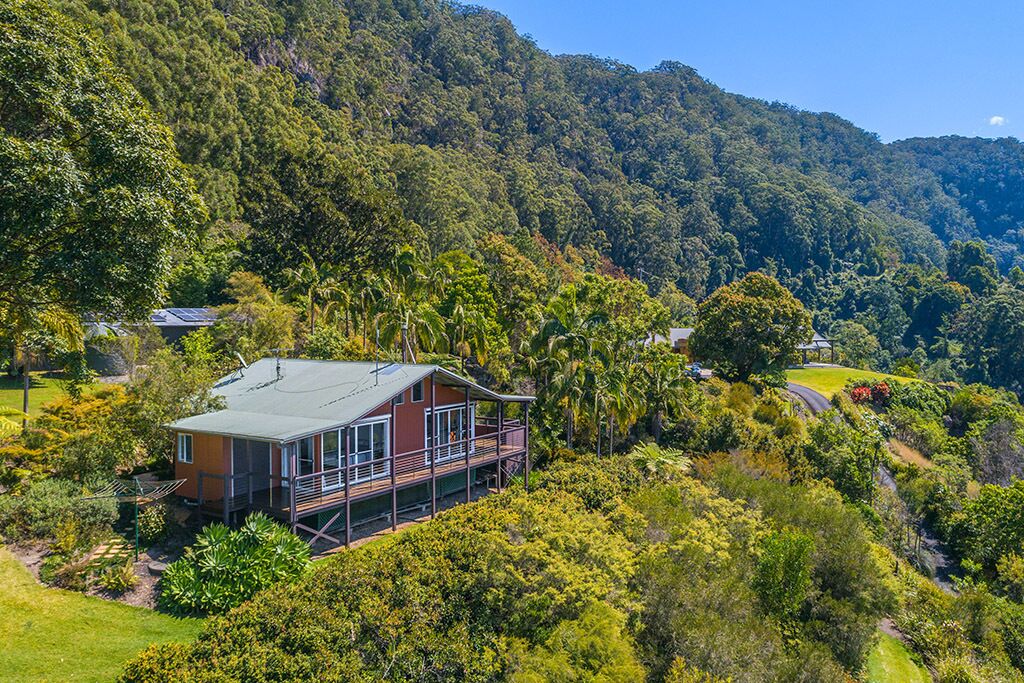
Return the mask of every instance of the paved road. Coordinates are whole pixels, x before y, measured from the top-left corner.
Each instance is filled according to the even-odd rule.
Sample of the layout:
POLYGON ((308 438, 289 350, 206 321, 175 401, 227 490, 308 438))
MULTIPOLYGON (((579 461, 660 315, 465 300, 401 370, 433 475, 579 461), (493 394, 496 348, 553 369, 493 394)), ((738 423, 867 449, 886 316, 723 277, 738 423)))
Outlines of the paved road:
POLYGON ((832 407, 829 399, 820 393, 808 387, 790 382, 787 382, 787 390, 796 395, 807 404, 812 413, 816 415, 829 409, 832 407))

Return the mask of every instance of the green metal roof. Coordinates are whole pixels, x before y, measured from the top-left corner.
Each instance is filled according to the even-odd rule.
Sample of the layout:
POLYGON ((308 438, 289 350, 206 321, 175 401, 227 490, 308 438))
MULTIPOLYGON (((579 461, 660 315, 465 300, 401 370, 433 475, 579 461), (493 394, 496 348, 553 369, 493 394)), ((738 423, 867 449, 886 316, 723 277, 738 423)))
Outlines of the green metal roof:
POLYGON ((284 442, 334 428, 344 427, 360 419, 410 386, 434 373, 439 384, 469 387, 472 400, 530 401, 533 397, 500 395, 435 365, 329 361, 266 358, 221 379, 214 387, 214 393, 225 398, 227 409, 185 418, 168 425, 177 430, 261 439, 284 442))

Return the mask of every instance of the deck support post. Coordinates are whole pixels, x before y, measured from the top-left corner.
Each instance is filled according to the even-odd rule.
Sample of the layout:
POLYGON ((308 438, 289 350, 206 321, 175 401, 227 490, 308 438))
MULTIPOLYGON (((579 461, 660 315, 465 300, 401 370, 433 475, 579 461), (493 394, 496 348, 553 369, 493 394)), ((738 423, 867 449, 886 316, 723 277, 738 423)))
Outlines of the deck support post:
POLYGON ((466 503, 471 502, 471 463, 470 450, 472 442, 471 436, 470 393, 470 389, 467 385, 465 389, 464 420, 465 457, 466 465, 466 503))
POLYGON ((350 427, 346 427, 343 431, 344 445, 344 476, 345 498, 345 547, 349 548, 351 544, 351 518, 350 513, 351 509, 350 500, 350 460, 349 449, 350 427))
POLYGON ((296 531, 298 523, 298 516, 296 506, 296 487, 297 461, 298 443, 290 450, 289 461, 289 471, 288 475, 289 485, 289 516, 291 524, 291 529, 293 533, 296 531))
POLYGON ((504 401, 498 401, 497 408, 498 415, 497 419, 498 431, 496 439, 497 463, 497 486, 499 494, 502 490, 502 469, 503 471, 501 451, 502 453, 502 441, 504 429, 504 401))
POLYGON ((435 384, 436 372, 430 375, 430 413, 429 418, 430 422, 428 432, 430 439, 429 447, 430 463, 430 477, 431 520, 436 516, 436 495, 437 491, 436 482, 436 450, 437 436, 436 432, 437 422, 435 411, 436 407, 436 399, 435 384))
POLYGON ((524 442, 524 486, 526 491, 529 492, 529 475, 530 471, 529 452, 529 401, 521 404, 523 408, 524 442))
POLYGON ((397 531, 397 492, 396 469, 396 461, 395 457, 396 453, 395 441, 396 431, 396 405, 393 398, 391 402, 390 436, 389 434, 390 456, 391 494, 391 520, 392 532, 397 531))

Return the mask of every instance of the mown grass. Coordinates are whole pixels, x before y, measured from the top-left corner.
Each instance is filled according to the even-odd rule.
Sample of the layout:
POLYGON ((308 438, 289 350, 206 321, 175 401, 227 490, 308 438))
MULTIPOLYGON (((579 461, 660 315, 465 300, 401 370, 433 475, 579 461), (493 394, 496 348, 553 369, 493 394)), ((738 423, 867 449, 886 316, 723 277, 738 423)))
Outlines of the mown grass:
POLYGON ((787 376, 790 381, 812 389, 831 399, 837 393, 843 389, 850 380, 856 379, 887 380, 900 383, 912 382, 918 380, 865 370, 837 367, 807 367, 787 370, 787 376))
POLYGON ((909 650, 898 639, 883 633, 869 656, 867 664, 867 683, 930 683, 932 680, 928 672, 914 661, 909 650))
POLYGON ((38 584, 26 568, 7 550, 0 548, 0 680, 9 681, 110 681, 115 679, 126 661, 150 643, 191 640, 201 627, 201 620, 175 618, 150 610, 108 601, 78 593, 50 588, 38 584))
MULTIPOLYGON (((32 373, 29 395, 29 416, 38 415, 39 407, 64 395, 64 391, 58 380, 40 373, 32 373)), ((23 382, 21 377, 10 377, 5 373, 0 375, 0 407, 8 407, 21 411, 23 406, 23 382)))

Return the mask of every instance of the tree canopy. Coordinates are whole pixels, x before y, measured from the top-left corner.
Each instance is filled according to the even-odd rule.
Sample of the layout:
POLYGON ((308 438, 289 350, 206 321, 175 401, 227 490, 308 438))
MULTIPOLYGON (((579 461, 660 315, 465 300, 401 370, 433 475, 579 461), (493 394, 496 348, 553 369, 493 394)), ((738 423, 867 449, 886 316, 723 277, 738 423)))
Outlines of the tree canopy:
POLYGON ((811 339, 811 317, 800 302, 776 280, 761 273, 751 273, 740 280, 717 290, 699 306, 696 326, 689 342, 694 357, 713 361, 724 376, 730 379, 745 380, 753 374, 778 375, 795 358, 796 346, 811 339))

